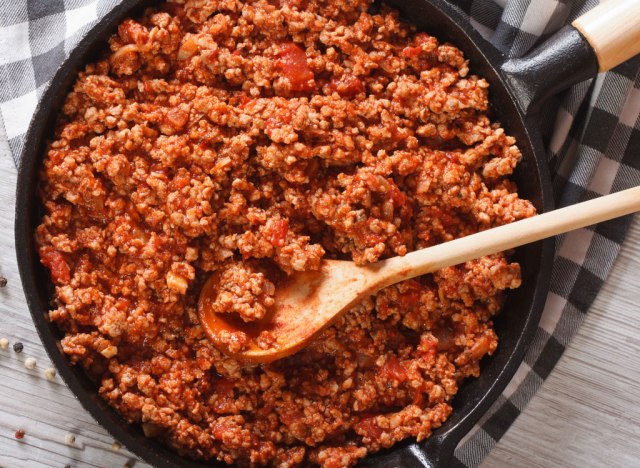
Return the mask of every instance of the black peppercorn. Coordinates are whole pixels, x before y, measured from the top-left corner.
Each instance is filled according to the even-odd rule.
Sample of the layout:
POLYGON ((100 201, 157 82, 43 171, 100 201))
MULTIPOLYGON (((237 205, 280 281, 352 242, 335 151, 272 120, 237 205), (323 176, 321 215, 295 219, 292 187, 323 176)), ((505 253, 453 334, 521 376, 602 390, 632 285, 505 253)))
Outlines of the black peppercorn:
POLYGON ((1 276, 0 277, 0 288, 2 288, 6 286, 7 284, 7 279, 5 277, 1 276))
POLYGON ((16 342, 15 344, 14 342, 13 348, 14 352, 19 353, 23 352, 24 346, 21 342, 16 342))

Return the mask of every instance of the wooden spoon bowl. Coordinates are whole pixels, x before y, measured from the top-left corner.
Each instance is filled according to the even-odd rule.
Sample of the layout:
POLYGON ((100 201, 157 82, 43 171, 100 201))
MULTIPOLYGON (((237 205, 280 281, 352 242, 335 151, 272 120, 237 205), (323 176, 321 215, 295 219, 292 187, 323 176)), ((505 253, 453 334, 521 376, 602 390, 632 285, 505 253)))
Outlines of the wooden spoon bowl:
MULTIPOLYGON (((386 285, 379 282, 385 278, 379 275, 381 268, 389 272, 390 264, 386 262, 380 262, 361 267, 350 261, 324 260, 319 270, 296 273, 278 284, 275 295, 275 303, 267 315, 260 321, 246 323, 233 314, 219 314, 212 311, 211 305, 216 295, 216 285, 219 279, 215 273, 210 276, 201 290, 198 307, 199 317, 204 330, 212 342, 220 347, 223 352, 245 362, 260 363, 268 362, 285 357, 296 352, 321 331, 332 324, 340 315, 335 311, 345 311, 356 305, 366 296, 374 293, 386 285), (249 340, 242 352, 234 352, 220 342, 221 333, 234 333, 239 331, 243 332, 249 340), (269 347, 261 347, 259 337, 266 332, 271 334, 269 347)), ((407 272, 411 269, 408 265, 397 266, 407 272)))

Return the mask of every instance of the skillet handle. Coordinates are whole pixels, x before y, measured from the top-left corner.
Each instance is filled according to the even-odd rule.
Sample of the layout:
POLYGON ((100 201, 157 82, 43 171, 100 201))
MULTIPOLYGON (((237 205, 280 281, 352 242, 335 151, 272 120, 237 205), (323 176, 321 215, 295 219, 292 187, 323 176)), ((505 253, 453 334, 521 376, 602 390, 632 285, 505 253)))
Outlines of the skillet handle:
POLYGON ((594 50, 598 60, 600 72, 607 71, 640 53, 640 0, 610 0, 601 4, 575 20, 572 24, 586 39, 594 50))
POLYGON ((640 53, 640 0, 608 0, 561 29, 546 41, 524 57, 506 61, 501 68, 510 87, 524 114, 528 116, 538 114, 542 109, 542 105, 547 98, 577 83, 593 77, 600 71, 605 71, 640 53))

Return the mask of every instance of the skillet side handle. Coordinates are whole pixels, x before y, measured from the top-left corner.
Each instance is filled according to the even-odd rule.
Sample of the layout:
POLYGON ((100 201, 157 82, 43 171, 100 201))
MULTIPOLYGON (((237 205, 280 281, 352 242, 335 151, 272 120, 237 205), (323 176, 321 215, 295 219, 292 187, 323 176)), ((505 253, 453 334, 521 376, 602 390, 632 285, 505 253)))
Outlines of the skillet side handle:
POLYGON ((600 73, 609 70, 640 53, 640 0, 609 0, 591 10, 574 21, 571 25, 582 33, 593 49, 598 59, 600 73))
POLYGON ((537 114, 541 111, 541 106, 547 98, 579 82, 592 78, 597 74, 598 66, 597 58, 592 48, 585 38, 572 26, 567 25, 535 49, 525 57, 509 60, 502 65, 502 71, 523 112, 527 116, 537 114))
POLYGON ((598 71, 606 71, 640 53, 640 0, 607 0, 562 29, 523 58, 509 60, 503 64, 502 70, 525 115, 535 114, 541 111, 541 106, 547 98, 579 82, 594 77, 598 71))

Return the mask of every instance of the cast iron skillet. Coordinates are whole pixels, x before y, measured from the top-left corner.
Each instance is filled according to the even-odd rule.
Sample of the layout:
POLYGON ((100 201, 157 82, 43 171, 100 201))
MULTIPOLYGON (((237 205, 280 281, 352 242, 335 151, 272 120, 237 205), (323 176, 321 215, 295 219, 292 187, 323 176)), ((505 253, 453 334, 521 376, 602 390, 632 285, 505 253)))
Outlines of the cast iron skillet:
MULTIPOLYGON (((442 40, 447 40, 460 48, 470 60, 471 71, 489 80, 491 100, 496 115, 510 135, 514 135, 524 156, 514 175, 522 197, 530 199, 540 212, 552 209, 551 185, 538 126, 539 110, 546 97, 572 84, 595 75, 597 70, 596 56, 586 40, 572 27, 566 27, 525 59, 510 61, 469 26, 461 11, 444 0, 389 0, 390 4, 400 10, 403 17, 442 40)), ((33 235, 42 213, 37 192, 39 167, 59 109, 81 66, 92 59, 119 22, 126 16, 139 14, 150 2, 146 0, 124 0, 90 31, 59 69, 42 98, 31 123, 22 157, 18 175, 15 231, 18 263, 26 298, 38 332, 48 353, 64 380, 82 404, 101 425, 139 457, 158 467, 182 466, 189 467, 211 466, 211 462, 195 462, 180 456, 159 442, 145 437, 139 426, 129 424, 98 396, 95 383, 90 380, 79 366, 72 366, 60 348, 61 333, 47 318, 52 289, 47 271, 40 265, 33 235)), ((488 409, 508 383, 521 362, 536 329, 547 293, 553 253, 552 239, 518 248, 515 259, 522 265, 523 285, 509 296, 502 312, 494 323, 501 342, 495 354, 482 362, 482 375, 463 384, 453 403, 454 411, 449 420, 428 439, 419 444, 409 440, 365 459, 363 464, 373 466, 446 466, 458 442, 488 409)))

